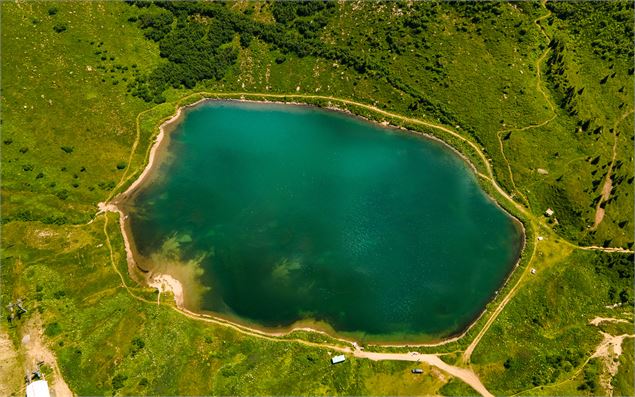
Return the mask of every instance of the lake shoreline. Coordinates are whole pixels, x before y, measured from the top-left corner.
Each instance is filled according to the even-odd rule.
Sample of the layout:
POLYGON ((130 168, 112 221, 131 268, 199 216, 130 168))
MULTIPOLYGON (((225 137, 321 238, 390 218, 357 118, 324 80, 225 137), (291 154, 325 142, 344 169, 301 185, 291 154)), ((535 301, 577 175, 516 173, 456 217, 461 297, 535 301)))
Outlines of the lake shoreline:
MULTIPOLYGON (((171 133, 181 120, 187 110, 209 102, 230 102, 289 105, 316 108, 339 113, 380 126, 437 142, 450 149, 455 155, 459 156, 472 171, 478 182, 478 171, 472 162, 461 152, 440 138, 427 133, 410 130, 404 127, 392 125, 386 121, 380 122, 331 105, 325 107, 307 103, 263 100, 202 98, 194 103, 178 107, 174 115, 159 125, 159 133, 154 136, 147 163, 138 178, 125 190, 108 203, 99 203, 100 210, 120 213, 119 222, 123 238, 130 272, 141 272, 144 283, 160 292, 172 292, 177 308, 189 314, 217 321, 264 335, 278 337, 287 335, 296 331, 310 331, 320 333, 346 343, 354 343, 356 339, 349 339, 346 332, 336 332, 329 324, 311 319, 299 320, 288 326, 272 327, 260 326, 217 313, 205 311, 193 311, 184 304, 186 293, 182 283, 170 274, 164 273, 156 273, 141 266, 140 255, 135 246, 124 204, 133 198, 142 186, 150 181, 161 160, 160 154, 164 152, 169 144, 171 133)), ((408 338, 404 338, 403 342, 381 341, 381 335, 376 342, 373 336, 360 335, 371 345, 391 347, 430 347, 439 346, 459 340, 473 328, 487 311, 487 304, 463 330, 445 337, 438 337, 428 334, 429 340, 423 343, 416 335, 411 334, 416 341, 408 342, 408 338)), ((523 223, 503 207, 490 193, 485 192, 486 196, 507 214, 520 231, 518 258, 507 273, 501 286, 488 301, 488 305, 508 283, 521 261, 526 245, 526 232, 523 223)), ((358 333, 347 333, 352 336, 358 333)))

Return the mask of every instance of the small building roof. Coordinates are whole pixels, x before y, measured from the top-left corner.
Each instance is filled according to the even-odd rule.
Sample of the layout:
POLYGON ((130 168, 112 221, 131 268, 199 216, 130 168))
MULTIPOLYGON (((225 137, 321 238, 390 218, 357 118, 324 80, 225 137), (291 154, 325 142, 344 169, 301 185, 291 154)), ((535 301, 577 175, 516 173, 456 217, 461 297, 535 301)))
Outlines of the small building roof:
POLYGON ((333 357, 332 357, 331 361, 333 365, 334 364, 340 363, 345 361, 345 356, 343 355, 338 355, 333 357))
POLYGON ((48 384, 45 380, 38 380, 27 385, 26 390, 26 397, 50 397, 49 389, 48 384))

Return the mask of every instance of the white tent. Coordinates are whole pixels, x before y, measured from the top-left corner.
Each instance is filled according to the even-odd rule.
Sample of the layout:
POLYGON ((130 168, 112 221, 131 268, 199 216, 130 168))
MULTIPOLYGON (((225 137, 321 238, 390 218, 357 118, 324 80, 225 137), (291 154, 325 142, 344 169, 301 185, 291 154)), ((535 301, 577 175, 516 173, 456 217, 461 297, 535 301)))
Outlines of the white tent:
POLYGON ((38 380, 27 385, 26 390, 26 397, 50 397, 48 385, 45 380, 38 380))

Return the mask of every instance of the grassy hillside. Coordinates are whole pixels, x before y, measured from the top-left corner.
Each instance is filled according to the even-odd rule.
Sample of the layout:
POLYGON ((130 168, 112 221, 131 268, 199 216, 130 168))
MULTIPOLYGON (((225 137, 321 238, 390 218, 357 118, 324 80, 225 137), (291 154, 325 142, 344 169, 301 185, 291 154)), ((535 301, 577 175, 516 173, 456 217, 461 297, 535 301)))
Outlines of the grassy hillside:
MULTIPOLYGON (((482 150, 492 167, 497 183, 529 213, 522 219, 547 239, 526 255, 527 267, 539 270, 515 274, 519 289, 489 329, 482 321, 459 343, 426 350, 463 352, 479 329, 487 329, 472 355, 471 364, 489 390, 498 394, 605 394, 604 362, 590 358, 605 332, 614 335, 629 332, 628 327, 587 324, 596 316, 626 319, 632 331, 633 288, 632 255, 576 249, 576 245, 633 248, 633 4, 628 2, 548 3, 381 2, 293 3, 263 2, 189 3, 101 2, 2 2, 2 67, 1 313, 7 318, 7 303, 21 297, 29 311, 19 319, 1 322, 17 352, 18 366, 28 366, 19 339, 39 321, 47 344, 56 354, 63 378, 77 394, 404 394, 472 394, 467 385, 427 365, 423 376, 411 376, 409 363, 349 359, 343 366, 328 366, 329 349, 289 341, 258 338, 222 326, 188 319, 168 304, 156 305, 156 293, 129 278, 116 215, 96 215, 98 203, 123 190, 142 171, 158 122, 172 114, 182 98, 197 92, 225 93, 316 95, 354 101, 386 111, 450 128, 482 150), (556 213, 547 220, 542 214, 549 207, 556 213), (598 207, 605 213, 596 225, 598 207)), ((353 112, 438 135, 468 156, 485 175, 487 166, 466 142, 439 131, 339 102, 353 112)), ((632 339, 626 339, 617 374, 612 379, 615 394, 632 394, 632 339)), ((328 99, 293 98, 326 106, 328 99)))

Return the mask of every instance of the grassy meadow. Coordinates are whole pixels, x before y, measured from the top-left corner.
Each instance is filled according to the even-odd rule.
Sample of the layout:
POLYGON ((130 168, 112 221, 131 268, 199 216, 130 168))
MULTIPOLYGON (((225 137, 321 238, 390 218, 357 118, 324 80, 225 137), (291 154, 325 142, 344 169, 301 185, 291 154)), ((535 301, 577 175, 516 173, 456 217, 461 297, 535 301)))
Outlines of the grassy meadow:
MULTIPOLYGON (((431 353, 447 352, 446 363, 471 367, 492 394, 510 395, 633 395, 633 338, 625 338, 616 374, 609 374, 605 360, 591 357, 605 334, 632 334, 633 322, 633 4, 625 1, 574 3, 339 2, 318 6, 239 1, 222 3, 74 2, 1 2, 1 160, 1 330, 16 353, 11 373, 21 374, 30 365, 19 340, 38 323, 47 347, 55 353, 61 374, 73 392, 80 395, 245 395, 474 395, 468 385, 434 367, 418 364, 425 374, 412 376, 413 363, 348 358, 343 365, 330 366, 331 349, 294 342, 290 337, 268 339, 247 335, 230 328, 185 317, 164 296, 158 306, 156 292, 131 280, 116 214, 97 214, 97 205, 125 189, 142 172, 159 123, 173 115, 176 108, 204 97, 266 99, 335 106, 369 118, 438 136, 464 154, 485 177, 488 170, 475 145, 491 165, 496 182, 525 210, 521 211, 482 177, 483 188, 526 225, 529 240, 520 266, 474 328, 456 343, 419 349, 431 353), (9 322, 8 302, 22 298, 29 312, 9 322), (481 330, 485 330, 467 365, 460 356, 481 330), (514 295, 490 326, 485 322, 510 290, 514 295), (448 128, 461 138, 407 119, 415 119, 448 128), (589 246, 625 249, 628 253, 580 249, 589 246), (596 316, 627 320, 589 325, 596 316), (601 223, 594 225, 598 205, 605 210, 601 223), (601 195, 608 176, 611 187, 607 201, 601 195), (547 208, 555 210, 552 218, 542 215, 547 208)), ((22 380, 0 378, 12 395, 23 394, 22 380)), ((298 331, 293 338, 332 343, 329 339, 298 331)), ((368 346, 369 351, 414 350, 368 346)))

